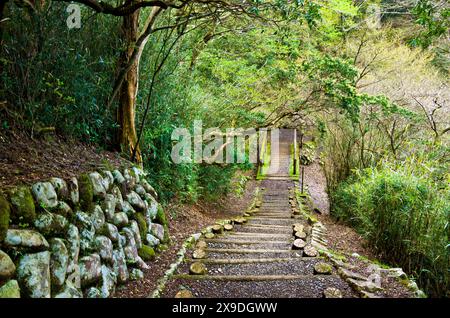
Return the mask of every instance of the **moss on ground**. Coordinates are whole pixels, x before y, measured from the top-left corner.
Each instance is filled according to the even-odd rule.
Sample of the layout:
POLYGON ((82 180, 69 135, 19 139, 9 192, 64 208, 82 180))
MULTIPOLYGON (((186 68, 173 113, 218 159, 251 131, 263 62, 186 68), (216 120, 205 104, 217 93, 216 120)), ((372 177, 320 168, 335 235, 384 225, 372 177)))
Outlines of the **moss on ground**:
POLYGON ((164 226, 164 234, 163 243, 169 243, 170 241, 169 230, 168 226, 168 222, 165 215, 164 211, 160 205, 159 205, 157 210, 157 214, 155 220, 158 223, 164 226))
POLYGON ((92 182, 89 177, 88 174, 83 174, 78 178, 79 192, 79 196, 80 206, 82 210, 86 212, 90 212, 93 208, 93 187, 92 182))
POLYGON ((148 226, 144 216, 142 213, 135 213, 134 216, 135 221, 138 223, 139 231, 140 231, 140 235, 142 239, 146 239, 145 238, 148 232, 148 226))
POLYGON ((145 261, 149 261, 154 259, 156 254, 153 248, 147 245, 142 245, 142 246, 138 251, 138 255, 145 261))
POLYGON ((6 236, 6 233, 8 229, 9 225, 10 215, 10 204, 2 194, 0 194, 0 242, 4 242, 3 241, 6 236))
POLYGON ((33 197, 29 188, 24 186, 9 190, 8 193, 11 205, 11 217, 12 221, 18 223, 22 224, 26 223, 28 224, 32 224, 36 218, 35 204, 34 203, 33 197))

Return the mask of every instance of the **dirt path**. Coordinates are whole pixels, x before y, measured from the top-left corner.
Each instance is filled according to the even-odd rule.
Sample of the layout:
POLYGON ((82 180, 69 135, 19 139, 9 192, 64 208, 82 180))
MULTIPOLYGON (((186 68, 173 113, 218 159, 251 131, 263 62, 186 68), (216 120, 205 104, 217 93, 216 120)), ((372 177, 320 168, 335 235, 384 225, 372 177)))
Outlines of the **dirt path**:
POLYGON ((281 135, 279 157, 272 160, 277 168, 270 171, 260 186, 262 190, 261 200, 246 219, 235 219, 233 228, 228 232, 220 228, 214 237, 204 238, 197 243, 196 254, 190 251, 185 263, 179 268, 177 273, 166 287, 162 297, 174 297, 180 290, 188 290, 194 297, 241 298, 255 297, 260 298, 284 298, 323 297, 325 290, 338 289, 343 297, 357 297, 349 285, 338 276, 334 268, 319 256, 312 244, 312 229, 305 217, 298 212, 293 195, 294 182, 289 179, 290 143, 281 135), (207 268, 202 275, 192 273, 191 265, 207 268), (205 252, 204 257, 198 257, 199 250, 205 252), (294 247, 294 242, 299 245, 294 247))

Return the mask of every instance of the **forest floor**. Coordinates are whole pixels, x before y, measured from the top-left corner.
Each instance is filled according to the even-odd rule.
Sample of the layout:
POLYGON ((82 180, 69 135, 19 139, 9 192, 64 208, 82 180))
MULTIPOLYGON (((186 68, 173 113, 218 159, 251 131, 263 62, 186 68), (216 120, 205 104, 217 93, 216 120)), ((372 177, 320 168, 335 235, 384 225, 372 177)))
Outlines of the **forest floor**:
POLYGON ((71 139, 65 138, 52 133, 49 133, 42 137, 31 138, 28 134, 17 129, 12 129, 8 130, 2 129, 0 132, 0 189, 5 189, 22 184, 30 185, 35 182, 53 177, 67 178, 79 175, 83 173, 92 171, 102 167, 106 168, 111 167, 128 166, 129 162, 121 158, 118 153, 101 150, 92 145, 71 139))

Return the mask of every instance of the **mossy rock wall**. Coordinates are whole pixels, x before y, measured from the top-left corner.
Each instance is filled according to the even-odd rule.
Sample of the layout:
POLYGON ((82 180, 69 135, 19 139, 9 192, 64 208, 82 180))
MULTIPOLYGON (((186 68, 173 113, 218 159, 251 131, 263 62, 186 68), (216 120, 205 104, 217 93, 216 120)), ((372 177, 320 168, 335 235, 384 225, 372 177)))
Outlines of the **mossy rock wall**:
MULTIPOLYGON (((14 292, 1 292, 0 297, 46 297, 69 298, 93 295, 103 297, 110 297, 116 284, 123 283, 136 276, 129 274, 148 268, 147 262, 154 260, 156 251, 163 251, 169 238, 167 219, 161 206, 157 204, 157 216, 146 201, 151 194, 142 190, 142 183, 148 185, 145 172, 135 167, 110 171, 98 171, 102 178, 94 187, 88 173, 77 177, 79 204, 74 204, 68 195, 56 197, 56 208, 44 208, 37 203, 47 200, 55 201, 55 188, 39 193, 31 191, 32 187, 22 186, 4 192, 0 191, 0 250, 11 259, 8 273, 0 272, 0 291, 9 290, 14 286, 14 292), (154 247, 154 241, 146 242, 151 239, 149 222, 161 224, 164 228, 164 241, 154 247), (137 213, 132 207, 135 202, 127 202, 127 194, 137 190, 146 208, 137 213), (103 191, 108 195, 108 202, 93 193, 103 191), (120 196, 113 188, 126 189, 120 196), (63 208, 71 213, 58 213, 63 208)), ((46 181, 45 186, 54 186, 46 181)))

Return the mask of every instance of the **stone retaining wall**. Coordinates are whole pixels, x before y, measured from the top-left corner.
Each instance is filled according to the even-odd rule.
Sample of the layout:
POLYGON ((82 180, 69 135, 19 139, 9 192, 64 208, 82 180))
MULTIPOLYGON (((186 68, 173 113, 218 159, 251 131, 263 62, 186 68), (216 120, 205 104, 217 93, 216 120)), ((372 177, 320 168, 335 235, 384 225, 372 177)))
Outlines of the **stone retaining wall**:
POLYGON ((164 249, 169 240, 167 222, 163 211, 157 200, 157 194, 151 185, 147 182, 143 171, 134 167, 122 170, 94 172, 65 180, 56 178, 34 184, 30 187, 22 186, 0 193, 0 297, 62 298, 97 297, 105 298, 111 296, 116 286, 129 280, 137 280, 143 277, 142 270, 148 268, 146 262, 154 258, 155 253, 164 249))

